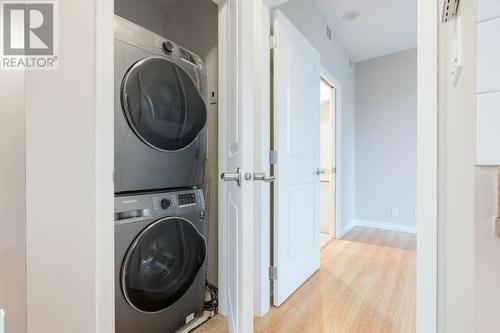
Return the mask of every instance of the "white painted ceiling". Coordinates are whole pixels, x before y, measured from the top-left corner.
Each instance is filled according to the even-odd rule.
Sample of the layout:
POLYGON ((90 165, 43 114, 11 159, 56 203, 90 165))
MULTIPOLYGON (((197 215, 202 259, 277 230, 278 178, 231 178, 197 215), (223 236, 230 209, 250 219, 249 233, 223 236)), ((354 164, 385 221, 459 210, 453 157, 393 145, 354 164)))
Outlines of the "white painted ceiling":
POLYGON ((354 62, 358 62, 412 48, 417 47, 417 0, 315 0, 318 6, 325 14, 336 35, 352 58, 354 62), (356 10, 360 12, 360 16, 353 21, 343 21, 342 16, 349 10, 356 10))

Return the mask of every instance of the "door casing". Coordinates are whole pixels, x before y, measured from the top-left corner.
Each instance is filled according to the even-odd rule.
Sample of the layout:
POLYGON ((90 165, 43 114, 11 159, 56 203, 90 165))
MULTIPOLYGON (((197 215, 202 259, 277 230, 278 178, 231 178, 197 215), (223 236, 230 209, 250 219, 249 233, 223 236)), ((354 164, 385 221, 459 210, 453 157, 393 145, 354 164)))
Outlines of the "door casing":
POLYGON ((340 221, 341 221, 342 211, 342 167, 341 145, 342 137, 341 133, 342 131, 341 123, 342 117, 342 86, 338 80, 323 66, 320 67, 320 77, 331 85, 336 90, 336 94, 334 110, 335 114, 335 123, 332 123, 332 131, 335 136, 335 165, 336 170, 335 175, 335 180, 332 184, 331 192, 335 194, 335 207, 332 208, 334 211, 335 221, 331 221, 333 225, 330 226, 330 236, 333 237, 338 238, 342 237, 342 227, 340 221))
MULTIPOLYGON (((417 246, 419 250, 417 254, 417 333, 435 333, 437 329, 437 95, 437 75, 438 9, 434 1, 430 0, 418 1, 418 149, 417 227, 418 231, 417 246)), ((95 133, 96 140, 95 163, 95 191, 96 213, 95 230, 97 241, 95 247, 95 305, 96 333, 114 333, 114 290, 113 271, 114 261, 113 244, 114 240, 113 231, 113 115, 106 110, 113 110, 113 34, 114 0, 95 0, 96 62, 96 106, 95 133)), ((256 261, 256 283, 264 284, 267 277, 268 265, 261 261, 256 261)), ((262 258, 269 254, 270 248, 262 234, 257 234, 255 244, 261 243, 262 258)), ((253 1, 269 9, 287 1, 281 0, 253 1)), ((260 98, 260 106, 270 105, 269 97, 264 94, 260 98)), ((270 72, 266 65, 257 63, 255 69, 270 72)), ((264 19, 260 21, 262 32, 269 28, 264 19)), ((262 220, 261 228, 270 228, 269 221, 262 220)), ((260 315, 267 313, 264 307, 260 315)), ((218 4, 223 1, 213 0, 218 4)), ((255 214, 263 214, 257 210, 255 214)))

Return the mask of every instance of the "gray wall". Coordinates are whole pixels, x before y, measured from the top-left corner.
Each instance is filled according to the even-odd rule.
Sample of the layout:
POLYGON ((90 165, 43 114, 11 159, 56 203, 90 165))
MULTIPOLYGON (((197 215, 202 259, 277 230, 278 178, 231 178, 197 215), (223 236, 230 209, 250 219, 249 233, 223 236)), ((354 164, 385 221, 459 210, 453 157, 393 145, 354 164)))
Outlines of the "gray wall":
MULTIPOLYGON (((170 6, 163 6, 156 0, 141 1, 133 0, 115 0, 115 13, 122 17, 169 39, 193 51, 205 59, 207 68, 208 84, 208 90, 217 90, 218 80, 218 8, 212 0, 193 0, 169 1, 170 6)), ((217 284, 218 261, 218 176, 218 105, 212 103, 209 107, 208 124, 208 152, 206 164, 205 185, 209 224, 209 280, 217 284)))
POLYGON ((357 63, 356 84, 356 219, 379 221, 408 225, 415 225, 416 194, 417 102, 417 50, 413 49, 357 63), (392 216, 391 208, 398 208, 399 216, 392 216))
MULTIPOLYGON (((179 4, 171 7, 165 17, 164 30, 167 37, 202 56, 206 61, 209 92, 212 89, 217 90, 218 80, 218 8, 211 0, 182 0, 179 4)), ((208 209, 209 229, 208 241, 209 249, 209 265, 208 280, 217 285, 218 277, 218 105, 212 103, 209 107, 208 124, 208 152, 205 176, 205 191, 208 209)))
POLYGON ((349 68, 349 56, 341 44, 336 41, 330 44, 326 39, 323 32, 325 19, 324 15, 314 2, 307 0, 291 0, 279 7, 279 8, 302 33, 316 49, 321 56, 321 62, 325 69, 339 81, 342 87, 342 103, 341 107, 342 129, 342 141, 341 145, 342 163, 342 174, 340 175, 342 183, 342 219, 341 223, 343 228, 351 223, 355 218, 355 69, 349 68))
POLYGON ((164 10, 158 7, 156 7, 143 0, 115 0, 114 4, 115 6, 115 14, 120 16, 162 36, 164 33, 164 10))

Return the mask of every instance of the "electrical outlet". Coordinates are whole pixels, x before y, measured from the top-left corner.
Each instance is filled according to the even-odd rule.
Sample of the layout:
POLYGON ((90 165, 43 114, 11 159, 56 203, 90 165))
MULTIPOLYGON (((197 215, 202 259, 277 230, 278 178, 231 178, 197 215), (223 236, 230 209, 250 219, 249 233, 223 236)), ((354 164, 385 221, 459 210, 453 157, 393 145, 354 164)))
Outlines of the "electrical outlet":
POLYGON ((392 208, 391 210, 391 214, 393 217, 397 217, 399 215, 399 211, 398 208, 392 208))
POLYGON ((500 239, 500 217, 497 217, 496 220, 495 228, 495 232, 496 236, 498 236, 500 239))

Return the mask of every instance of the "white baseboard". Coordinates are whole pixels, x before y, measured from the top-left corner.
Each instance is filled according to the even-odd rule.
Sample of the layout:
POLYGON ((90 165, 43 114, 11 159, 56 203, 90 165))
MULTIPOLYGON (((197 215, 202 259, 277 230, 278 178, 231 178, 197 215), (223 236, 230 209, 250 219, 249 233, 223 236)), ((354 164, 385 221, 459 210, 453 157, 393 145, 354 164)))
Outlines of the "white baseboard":
POLYGON ((340 237, 338 238, 342 238, 343 237, 356 226, 356 220, 352 220, 350 223, 342 228, 340 237))
POLYGON ((383 221, 369 220, 356 219, 354 222, 356 226, 368 227, 373 228, 401 232, 412 233, 416 234, 417 230, 416 229, 416 225, 401 224, 383 221))

